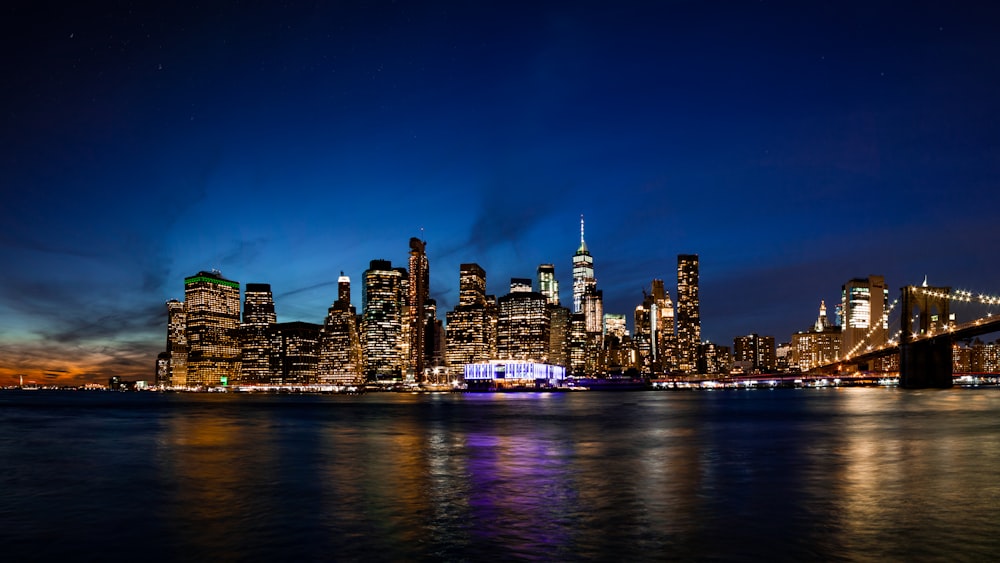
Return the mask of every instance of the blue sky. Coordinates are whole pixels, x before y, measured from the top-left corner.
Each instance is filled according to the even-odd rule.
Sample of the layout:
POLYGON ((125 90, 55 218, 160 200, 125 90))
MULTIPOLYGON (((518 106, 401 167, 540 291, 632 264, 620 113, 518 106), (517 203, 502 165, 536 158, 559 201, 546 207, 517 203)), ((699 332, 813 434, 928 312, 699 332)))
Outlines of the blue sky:
POLYGON ((235 281, 271 283, 280 321, 322 322, 341 269, 354 279, 354 304, 361 305, 360 275, 373 258, 404 265, 411 235, 427 239, 432 292, 444 312, 456 304, 459 263, 476 261, 487 270, 489 292, 504 295, 510 277, 533 277, 538 263, 555 263, 565 302, 570 302, 570 270, 582 213, 607 312, 630 314, 653 278, 663 278, 675 298, 677 253, 700 254, 703 337, 723 344, 752 331, 783 339, 813 323, 821 298, 832 306, 847 279, 881 273, 892 288, 923 281, 1000 294, 996 256, 1000 132, 997 9, 980 3, 800 2, 373 2, 258 8, 232 2, 151 7, 130 2, 73 6, 18 3, 0 9, 4 66, 0 231, 0 380, 21 372, 38 381, 104 381, 110 374, 147 379, 166 337, 164 300, 183 297, 183 277, 214 267, 235 281))

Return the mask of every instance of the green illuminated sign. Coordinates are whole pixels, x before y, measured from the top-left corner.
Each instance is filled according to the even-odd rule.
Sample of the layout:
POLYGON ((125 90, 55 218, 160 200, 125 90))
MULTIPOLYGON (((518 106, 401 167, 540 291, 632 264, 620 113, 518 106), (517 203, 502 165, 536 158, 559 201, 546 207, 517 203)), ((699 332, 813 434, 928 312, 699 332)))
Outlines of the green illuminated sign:
POLYGON ((237 282, 230 281, 204 276, 195 276, 193 277, 185 278, 185 285, 188 285, 200 282, 207 282, 226 286, 233 287, 238 289, 241 285, 237 282))

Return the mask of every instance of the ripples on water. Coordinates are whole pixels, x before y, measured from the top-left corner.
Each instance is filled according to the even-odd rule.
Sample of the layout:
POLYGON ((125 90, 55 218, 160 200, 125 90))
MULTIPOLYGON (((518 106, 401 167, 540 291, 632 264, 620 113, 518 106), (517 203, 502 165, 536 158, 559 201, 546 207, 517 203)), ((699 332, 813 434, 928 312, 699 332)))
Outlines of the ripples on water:
POLYGON ((517 559, 552 560, 984 560, 1000 554, 1000 477, 1000 391, 995 389, 932 391, 832 389, 767 391, 319 396, 258 396, 131 393, 0 392, 0 548, 5 560, 494 560, 517 559))

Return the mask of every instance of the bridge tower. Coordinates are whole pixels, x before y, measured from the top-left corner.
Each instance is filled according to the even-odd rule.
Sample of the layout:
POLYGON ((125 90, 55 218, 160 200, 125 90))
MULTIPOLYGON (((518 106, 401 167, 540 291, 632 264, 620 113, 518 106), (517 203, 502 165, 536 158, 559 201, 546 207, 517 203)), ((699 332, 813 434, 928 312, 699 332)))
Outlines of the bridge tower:
POLYGON ((900 387, 912 389, 929 388, 949 388, 953 386, 952 361, 952 340, 946 332, 949 319, 949 299, 950 287, 926 287, 926 281, 924 286, 907 286, 902 288, 902 316, 900 342, 900 387), (914 314, 916 309, 918 322, 914 324, 914 314), (940 333, 939 337, 930 336, 940 333))

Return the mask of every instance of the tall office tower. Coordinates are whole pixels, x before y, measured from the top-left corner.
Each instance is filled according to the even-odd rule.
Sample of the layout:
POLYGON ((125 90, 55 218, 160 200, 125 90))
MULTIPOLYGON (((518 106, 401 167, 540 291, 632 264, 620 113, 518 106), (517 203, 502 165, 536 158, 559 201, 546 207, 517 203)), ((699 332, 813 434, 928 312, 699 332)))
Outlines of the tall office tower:
POLYGON ((406 347, 402 346, 403 324, 405 313, 405 270, 394 268, 388 260, 371 260, 369 269, 363 273, 362 338, 365 362, 364 373, 369 380, 388 379, 402 379, 405 357, 402 352, 406 347))
POLYGON ((677 364, 676 355, 675 313, 673 304, 665 288, 663 280, 653 279, 651 285, 650 305, 651 315, 651 331, 655 355, 655 360, 658 371, 670 372, 677 364))
POLYGON ((272 336, 272 346, 275 353, 270 383, 288 385, 304 385, 316 383, 317 367, 319 360, 319 339, 322 325, 297 321, 275 324, 270 332, 272 336))
POLYGON ((240 338, 242 357, 239 381, 246 383, 267 383, 271 382, 272 357, 275 352, 272 348, 270 330, 277 322, 272 292, 269 284, 247 283, 244 295, 243 321, 240 327, 240 338))
POLYGON ((534 292, 512 292, 498 299, 499 314, 497 324, 497 358, 503 360, 518 360, 548 363, 550 339, 550 318, 546 310, 547 300, 542 294, 534 292))
POLYGON ((187 386, 187 371, 188 349, 186 334, 186 312, 184 303, 175 300, 171 300, 166 303, 168 312, 167 351, 166 381, 165 386, 187 386))
POLYGON ((602 335, 604 331, 603 322, 604 317, 603 308, 603 292, 600 290, 593 289, 582 295, 581 312, 585 315, 586 331, 591 334, 602 335))
POLYGON ((581 313, 573 313, 570 318, 567 347, 568 347, 568 371, 574 375, 582 376, 587 374, 588 362, 588 349, 589 341, 586 327, 585 316, 581 313))
POLYGON ((694 372, 697 368, 696 362, 701 333, 699 295, 698 287, 699 281, 699 264, 697 255, 678 255, 678 280, 676 318, 677 334, 677 369, 686 372, 694 372))
POLYGON ((540 264, 537 269, 538 291, 546 297, 550 305, 556 306, 560 305, 558 280, 555 277, 554 264, 540 264))
POLYGON ((869 345, 876 347, 885 343, 888 329, 887 322, 883 317, 888 296, 888 291, 883 276, 872 275, 867 278, 856 278, 849 281, 842 287, 843 332, 842 353, 853 355, 869 345))
POLYGON ((570 312, 567 308, 554 305, 549 301, 547 305, 547 309, 550 319, 550 329, 549 364, 567 367, 569 362, 568 349, 570 322, 570 312))
POLYGON ((486 276, 485 272, 478 264, 472 263, 463 263, 460 266, 459 306, 475 305, 484 306, 486 303, 486 276))
POLYGON ((734 362, 743 368, 744 373, 770 373, 775 371, 776 361, 775 340, 773 336, 761 336, 757 334, 751 334, 747 336, 735 337, 734 342, 734 362))
POLYGON ((408 315, 408 337, 409 348, 408 369, 412 371, 413 376, 416 381, 425 381, 424 368, 426 364, 426 328, 427 324, 426 305, 429 298, 429 263, 425 252, 426 242, 414 237, 409 240, 410 252, 409 260, 408 315))
POLYGON ((573 285, 574 313, 582 312, 583 302, 583 296, 596 290, 596 280, 594 276, 594 262, 585 242, 584 237, 584 221, 581 214, 580 229, 580 246, 574 255, 573 260, 573 285))
POLYGON ((355 385, 363 382, 363 357, 360 336, 358 329, 355 308, 351 305, 350 280, 342 271, 338 281, 338 298, 328 310, 328 314, 319 335, 319 346, 317 370, 317 383, 327 385, 355 385))
POLYGON ((532 280, 529 278, 511 278, 509 288, 510 293, 519 293, 532 292, 532 280))
POLYGON ((654 365, 654 352, 652 324, 651 297, 647 295, 643 302, 635 307, 633 319, 634 327, 633 345, 635 352, 634 365, 641 373, 648 374, 657 371, 654 365))
POLYGON ((185 279, 186 338, 188 343, 188 364, 187 385, 192 386, 208 386, 227 385, 230 379, 239 374, 241 349, 238 337, 240 322, 240 286, 238 282, 223 278, 218 271, 202 272, 185 279))
POLYGON ((495 329, 491 328, 490 309, 487 304, 485 271, 476 263, 465 263, 460 265, 460 275, 459 304, 451 311, 446 313, 447 327, 445 341, 445 359, 451 377, 462 377, 465 364, 484 362, 493 358, 492 351, 495 346, 495 329))

